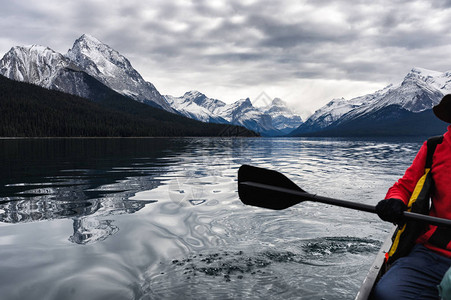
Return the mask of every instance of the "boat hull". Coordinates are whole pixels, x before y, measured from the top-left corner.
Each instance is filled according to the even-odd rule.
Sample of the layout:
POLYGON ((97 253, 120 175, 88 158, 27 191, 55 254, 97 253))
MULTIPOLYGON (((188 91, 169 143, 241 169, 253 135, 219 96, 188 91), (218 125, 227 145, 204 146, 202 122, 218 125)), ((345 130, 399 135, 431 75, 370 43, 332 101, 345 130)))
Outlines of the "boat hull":
POLYGON ((370 299, 370 297, 374 287, 379 279, 386 271, 385 260, 386 253, 390 250, 392 243, 392 238, 394 235, 396 227, 394 227, 384 242, 379 251, 376 257, 365 278, 362 283, 361 287, 354 300, 363 300, 370 299))

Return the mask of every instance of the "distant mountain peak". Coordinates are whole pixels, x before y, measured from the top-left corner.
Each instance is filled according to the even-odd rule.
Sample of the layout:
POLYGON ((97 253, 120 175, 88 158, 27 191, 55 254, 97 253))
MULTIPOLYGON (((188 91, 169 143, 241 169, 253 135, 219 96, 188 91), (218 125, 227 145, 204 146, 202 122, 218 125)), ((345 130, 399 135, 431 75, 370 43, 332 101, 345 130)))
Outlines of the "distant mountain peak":
POLYGON ((196 90, 192 90, 187 92, 183 95, 186 96, 204 96, 206 95, 196 90))
POLYGON ((176 112, 187 117, 204 122, 217 123, 227 124, 229 122, 217 114, 219 113, 216 112, 226 105, 222 101, 214 99, 209 98, 205 95, 197 91, 189 91, 180 97, 176 97, 168 95, 164 96, 166 100, 176 112))
POLYGON ((232 106, 234 106, 236 110, 241 110, 250 109, 254 108, 252 103, 250 99, 251 98, 244 98, 246 99, 241 99, 233 103, 232 106))
POLYGON ((184 94, 183 97, 184 98, 197 102, 201 101, 207 98, 208 97, 204 94, 198 91, 194 90, 190 91, 189 91, 184 94))
POLYGON ((279 98, 274 98, 269 106, 277 106, 282 107, 287 106, 286 102, 279 98))
POLYGON ((267 136, 287 134, 302 123, 302 119, 287 107, 285 102, 279 98, 274 99, 268 106, 262 107, 255 107, 249 98, 241 99, 229 104, 224 103, 220 100, 210 98, 198 91, 190 91, 185 93, 182 97, 165 96, 172 108, 181 114, 198 120, 221 123, 230 123, 236 125, 241 125, 267 136))
POLYGON ((246 105, 253 106, 251 101, 249 97, 244 99, 239 100, 240 103, 241 101, 241 103, 246 105))

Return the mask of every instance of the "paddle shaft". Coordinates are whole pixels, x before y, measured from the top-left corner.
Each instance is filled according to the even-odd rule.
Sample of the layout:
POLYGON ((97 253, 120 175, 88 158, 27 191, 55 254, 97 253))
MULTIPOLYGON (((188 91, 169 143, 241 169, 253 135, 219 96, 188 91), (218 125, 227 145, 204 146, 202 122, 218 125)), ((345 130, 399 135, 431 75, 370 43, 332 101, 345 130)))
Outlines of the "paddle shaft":
MULTIPOLYGON (((366 212, 372 213, 376 213, 375 206, 343 200, 332 198, 320 196, 313 194, 276 186, 249 181, 245 181, 238 184, 266 190, 291 195, 298 196, 300 202, 305 201, 311 201, 323 203, 366 212)), ((432 225, 441 226, 451 227, 451 220, 426 215, 405 211, 404 213, 404 217, 409 220, 424 222, 432 225)))

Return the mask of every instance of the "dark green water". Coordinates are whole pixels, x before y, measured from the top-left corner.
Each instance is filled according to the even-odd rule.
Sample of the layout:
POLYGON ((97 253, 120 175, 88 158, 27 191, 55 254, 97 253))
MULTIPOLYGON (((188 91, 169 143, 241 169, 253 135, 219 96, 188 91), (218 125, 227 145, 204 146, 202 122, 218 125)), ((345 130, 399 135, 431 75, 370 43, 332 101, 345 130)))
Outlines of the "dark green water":
POLYGON ((307 191, 321 195, 372 204, 383 198, 387 190, 409 165, 423 140, 395 139, 230 139, 218 138, 152 139, 0 139, 0 289, 3 299, 228 299, 243 298, 299 299, 353 299, 365 275, 390 227, 371 214, 315 203, 307 202, 283 211, 271 211, 245 206, 238 199, 236 181, 237 170, 242 163, 275 169, 285 174, 307 191))

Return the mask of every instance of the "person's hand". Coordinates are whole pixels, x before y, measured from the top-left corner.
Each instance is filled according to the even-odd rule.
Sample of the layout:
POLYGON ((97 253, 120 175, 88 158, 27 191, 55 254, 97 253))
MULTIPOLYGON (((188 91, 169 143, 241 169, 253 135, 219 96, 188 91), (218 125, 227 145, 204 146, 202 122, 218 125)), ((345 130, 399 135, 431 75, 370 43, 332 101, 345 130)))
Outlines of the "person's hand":
POLYGON ((385 221, 391 222, 397 225, 401 225, 404 221, 404 217, 403 213, 407 208, 406 204, 402 200, 394 198, 382 200, 376 205, 376 212, 381 219, 385 221))

